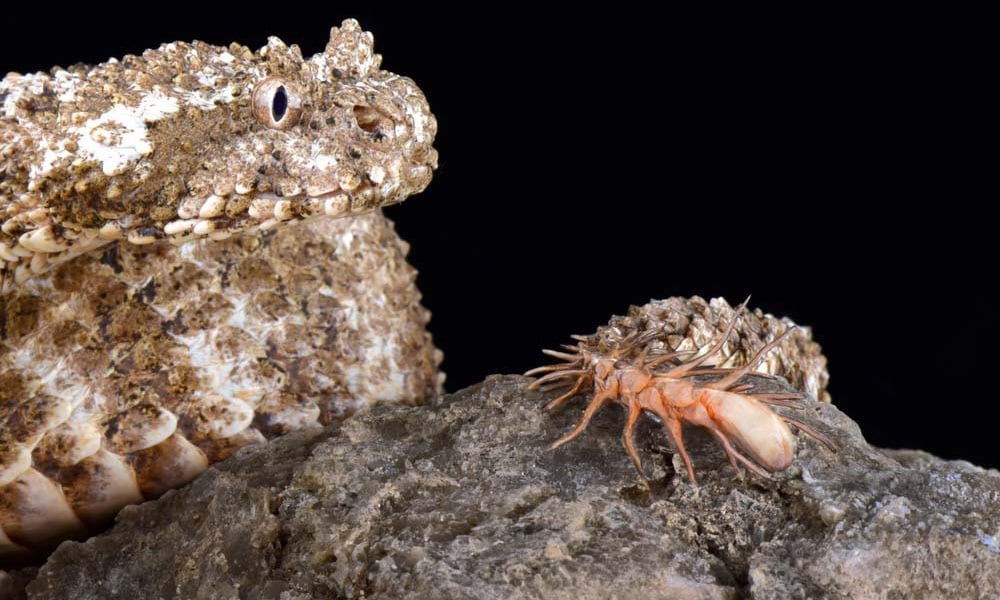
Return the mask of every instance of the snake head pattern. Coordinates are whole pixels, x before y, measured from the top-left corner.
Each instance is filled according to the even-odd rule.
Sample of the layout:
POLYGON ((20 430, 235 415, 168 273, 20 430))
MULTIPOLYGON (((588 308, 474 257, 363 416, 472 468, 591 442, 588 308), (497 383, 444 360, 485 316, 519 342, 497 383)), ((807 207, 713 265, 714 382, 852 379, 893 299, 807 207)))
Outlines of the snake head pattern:
POLYGON ((205 237, 219 239, 317 215, 340 216, 365 212, 403 199, 426 188, 438 159, 432 145, 437 126, 424 95, 411 79, 380 70, 381 56, 374 52, 372 34, 362 31, 355 20, 333 28, 326 50, 305 60, 297 46, 289 46, 273 36, 257 53, 237 44, 219 48, 202 42, 175 42, 91 68, 83 65, 26 75, 11 73, 0 83, 0 175, 0 287, 8 289, 67 260, 120 238, 140 245, 164 239, 178 243, 205 237))

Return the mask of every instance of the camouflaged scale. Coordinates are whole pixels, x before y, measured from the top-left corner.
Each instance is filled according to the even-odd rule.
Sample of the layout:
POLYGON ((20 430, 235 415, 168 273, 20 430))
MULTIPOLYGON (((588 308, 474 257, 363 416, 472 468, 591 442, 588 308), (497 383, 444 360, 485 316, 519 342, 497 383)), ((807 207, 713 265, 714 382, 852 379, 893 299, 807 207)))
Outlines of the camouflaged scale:
POLYGON ((526 389, 556 390, 570 388, 546 403, 544 410, 554 411, 579 394, 589 396, 586 407, 573 429, 549 446, 553 450, 577 438, 586 430, 595 414, 610 403, 622 406, 627 414, 622 441, 642 481, 646 480, 635 442, 636 423, 645 414, 659 421, 685 467, 691 485, 698 486, 694 466, 682 440, 684 422, 710 431, 720 443, 735 470, 741 465, 761 477, 787 469, 796 457, 797 442, 789 424, 835 453, 836 445, 812 426, 790 415, 773 412, 769 405, 801 410, 807 393, 827 401, 825 359, 809 333, 788 320, 755 311, 737 334, 737 324, 743 320, 749 298, 735 310, 719 297, 707 303, 700 297, 653 300, 641 307, 632 306, 626 316, 614 317, 592 335, 573 335, 576 345, 564 344, 561 350, 542 350, 561 362, 531 369, 525 375, 542 375, 526 389), (782 376, 804 392, 752 392, 755 386, 743 378, 750 375, 782 376))
POLYGON ((381 70, 371 35, 348 19, 333 29, 327 50, 307 59, 275 37, 256 53, 236 44, 226 47, 178 42, 94 67, 78 66, 29 75, 9 74, 0 84, 0 493, 0 564, 51 548, 62 539, 83 536, 108 522, 122 506, 151 498, 184 483, 240 447, 297 428, 330 421, 375 401, 415 402, 441 391, 440 360, 425 326, 429 318, 414 284, 415 272, 404 260, 408 248, 377 209, 424 190, 436 165, 435 120, 421 91, 410 79, 381 70))
MULTIPOLYGON (((642 336, 650 339, 644 343, 636 345, 630 355, 620 357, 627 362, 644 351, 650 356, 675 351, 704 351, 723 334, 727 325, 735 317, 735 309, 722 297, 707 301, 697 295, 688 299, 677 297, 652 301, 642 306, 631 306, 626 315, 612 317, 608 324, 600 326, 594 334, 583 336, 582 346, 592 353, 605 353, 619 346, 623 340, 631 336, 642 336)), ((775 351, 769 354, 754 371, 784 378, 794 388, 805 392, 822 402, 830 402, 831 398, 826 389, 829 379, 825 357, 819 344, 814 341, 810 327, 798 326, 775 351)), ((721 367, 744 366, 759 348, 796 325, 787 317, 779 318, 756 309, 745 314, 735 327, 732 340, 723 346, 714 366, 721 367)))

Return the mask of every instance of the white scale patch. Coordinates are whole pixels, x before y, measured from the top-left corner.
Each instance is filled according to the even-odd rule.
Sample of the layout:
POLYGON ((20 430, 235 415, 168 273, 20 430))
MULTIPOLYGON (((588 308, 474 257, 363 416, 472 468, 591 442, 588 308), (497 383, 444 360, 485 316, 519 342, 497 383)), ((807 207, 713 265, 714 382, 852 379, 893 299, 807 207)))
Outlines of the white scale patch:
POLYGON ((101 161, 104 174, 110 176, 122 174, 136 161, 152 152, 152 146, 147 136, 146 123, 154 122, 179 110, 178 100, 155 91, 143 97, 138 106, 132 107, 121 104, 116 105, 100 116, 88 121, 73 132, 78 135, 79 157, 85 160, 101 161))
POLYGON ((338 162, 335 156, 324 154, 316 154, 313 162, 316 169, 321 171, 330 172, 337 167, 338 162))
POLYGON ((27 96, 42 94, 45 84, 49 79, 46 75, 39 73, 24 75, 11 73, 2 80, 3 90, 9 92, 3 101, 4 114, 8 117, 16 117, 18 112, 18 106, 23 98, 27 96))

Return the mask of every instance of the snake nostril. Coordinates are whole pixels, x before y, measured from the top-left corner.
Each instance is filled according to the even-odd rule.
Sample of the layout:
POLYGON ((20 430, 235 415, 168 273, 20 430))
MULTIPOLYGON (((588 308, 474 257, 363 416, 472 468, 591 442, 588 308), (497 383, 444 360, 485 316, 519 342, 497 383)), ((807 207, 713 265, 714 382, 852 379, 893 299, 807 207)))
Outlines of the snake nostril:
POLYGON ((378 128, 379 120, 379 115, 377 111, 371 107, 362 105, 356 105, 353 110, 357 123, 362 130, 369 132, 374 132, 378 128))

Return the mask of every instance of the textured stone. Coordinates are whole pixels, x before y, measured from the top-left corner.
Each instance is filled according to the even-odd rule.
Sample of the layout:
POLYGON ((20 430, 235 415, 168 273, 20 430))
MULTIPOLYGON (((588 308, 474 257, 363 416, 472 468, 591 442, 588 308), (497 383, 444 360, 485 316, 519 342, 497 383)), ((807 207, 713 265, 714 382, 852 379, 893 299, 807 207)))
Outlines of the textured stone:
MULTIPOLYGON (((525 392, 526 378, 499 376, 424 407, 383 406, 327 428, 302 431, 239 451, 188 486, 147 504, 125 508, 112 531, 82 543, 64 542, 27 587, 27 598, 356 598, 674 598, 963 598, 996 598, 1000 591, 1000 474, 958 461, 947 462, 919 452, 885 452, 867 445, 856 425, 833 405, 811 401, 795 415, 831 438, 839 447, 835 454, 802 436, 794 465, 769 479, 737 475, 714 440, 695 428, 685 437, 702 486, 693 488, 654 422, 643 422, 636 437, 651 481, 648 489, 641 484, 619 440, 623 417, 610 409, 599 413, 580 440, 552 452, 544 447, 568 429, 579 415, 578 402, 553 417, 539 410, 545 395, 525 392)), ((779 381, 753 379, 761 391, 785 389, 779 381)))

